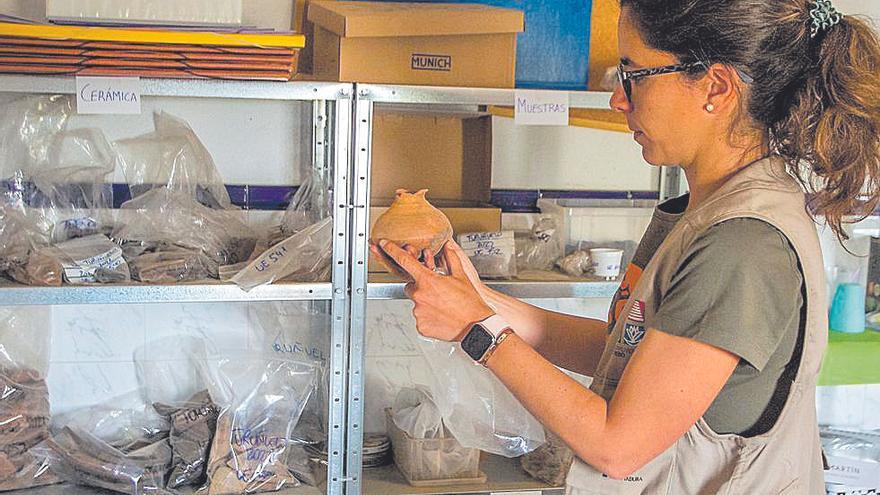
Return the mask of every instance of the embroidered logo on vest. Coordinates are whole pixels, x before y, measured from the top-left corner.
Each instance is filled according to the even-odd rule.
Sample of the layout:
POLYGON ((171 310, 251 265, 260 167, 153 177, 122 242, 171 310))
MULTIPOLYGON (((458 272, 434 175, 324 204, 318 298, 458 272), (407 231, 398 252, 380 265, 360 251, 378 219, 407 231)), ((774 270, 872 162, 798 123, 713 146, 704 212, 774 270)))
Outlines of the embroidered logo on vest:
POLYGON ((644 337, 646 332, 645 325, 645 305, 644 301, 634 300, 627 317, 624 327, 624 331, 622 335, 622 339, 625 344, 632 347, 637 346, 644 337))

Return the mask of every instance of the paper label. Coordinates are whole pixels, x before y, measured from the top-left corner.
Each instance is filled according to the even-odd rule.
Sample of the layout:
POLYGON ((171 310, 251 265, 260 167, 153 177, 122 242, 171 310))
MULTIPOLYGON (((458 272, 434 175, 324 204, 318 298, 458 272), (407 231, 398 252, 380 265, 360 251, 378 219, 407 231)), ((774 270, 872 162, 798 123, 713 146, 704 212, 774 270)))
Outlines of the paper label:
POLYGON ((83 76, 76 78, 77 110, 78 114, 141 114, 141 90, 140 79, 136 77, 89 77, 83 76))
POLYGON ((830 467, 825 473, 825 480, 830 483, 838 483, 860 487, 865 487, 880 486, 880 464, 876 461, 867 461, 852 459, 826 454, 827 459, 830 467))
POLYGON ((95 273, 99 269, 114 270, 124 263, 123 252, 121 248, 117 246, 107 252, 81 260, 77 260, 72 263, 62 263, 64 273, 64 277, 70 284, 91 283, 96 283, 95 273))
POLYGON ((89 217, 76 217, 67 219, 57 222, 53 231, 53 236, 56 241, 65 241, 71 239, 89 236, 99 233, 100 229, 99 223, 96 219, 89 217))
POLYGON ((570 101, 568 92, 560 91, 517 90, 515 94, 515 124, 520 125, 551 126, 567 126, 569 122, 569 109, 570 101))
POLYGON ((513 233, 509 231, 504 232, 494 232, 474 233, 464 234, 459 236, 459 241, 462 248, 468 257, 484 257, 491 256, 495 257, 508 256, 513 245, 513 233))

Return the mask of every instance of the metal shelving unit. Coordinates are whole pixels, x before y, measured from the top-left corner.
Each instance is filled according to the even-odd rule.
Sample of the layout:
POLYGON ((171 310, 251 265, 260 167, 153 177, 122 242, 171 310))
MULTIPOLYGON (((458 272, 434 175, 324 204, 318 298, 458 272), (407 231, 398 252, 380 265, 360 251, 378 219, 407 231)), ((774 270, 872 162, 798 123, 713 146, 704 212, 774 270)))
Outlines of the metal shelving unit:
MULTIPOLYGON (((419 488, 408 485, 394 467, 361 470, 361 449, 363 441, 363 393, 365 322, 364 316, 368 300, 389 299, 404 299, 403 282, 382 274, 367 274, 368 251, 367 247, 373 110, 377 106, 408 112, 453 112, 476 114, 485 112, 488 106, 514 106, 516 90, 501 89, 425 87, 357 84, 355 89, 354 182, 355 212, 352 229, 352 306, 353 310, 350 339, 351 354, 349 366, 348 469, 347 494, 386 495, 478 493, 484 495, 507 493, 522 495, 562 495, 562 488, 545 486, 530 478, 519 468, 518 461, 489 456, 484 458, 481 468, 489 477, 485 485, 443 486, 419 488)), ((618 282, 595 280, 552 281, 529 281, 490 282, 494 289, 519 298, 563 298, 612 297, 618 282)), ((571 108, 606 109, 611 93, 589 92, 568 92, 571 108)))
MULTIPOLYGON (((296 101, 311 102, 311 112, 303 111, 304 119, 310 119, 312 136, 310 154, 313 168, 332 186, 334 201, 334 230, 332 283, 282 284, 260 287, 246 293, 236 286, 218 283, 159 286, 127 284, 119 285, 46 288, 15 285, 0 286, 0 305, 113 304, 129 304, 183 302, 239 302, 303 300, 330 301, 330 361, 329 411, 327 424, 329 461, 326 489, 328 495, 344 494, 345 465, 343 458, 346 447, 345 428, 347 400, 348 340, 351 311, 348 290, 351 271, 349 234, 351 215, 350 147, 352 128, 352 105, 353 85, 342 83, 225 81, 201 80, 141 79, 142 97, 296 101)), ((76 90, 75 78, 4 75, 0 77, 0 94, 74 94, 76 90)), ((32 490, 34 494, 75 493, 105 493, 100 490, 60 485, 32 490)), ((298 487, 281 493, 315 495, 325 491, 309 487, 298 487)))
POLYGON ((236 286, 217 282, 211 283, 168 285, 139 285, 135 284, 115 285, 91 285, 79 287, 66 286, 56 287, 32 287, 15 284, 0 284, 0 305, 15 305, 114 304, 170 303, 225 302, 293 301, 314 300, 331 300, 333 292, 331 283, 298 284, 294 283, 283 283, 258 287, 249 292, 245 292, 236 286))
MULTIPOLYGON (((517 298, 534 299, 563 298, 597 298, 612 297, 619 286, 619 281, 610 281, 587 279, 564 281, 536 281, 528 280, 488 281, 486 285, 497 291, 517 298)), ((405 299, 404 282, 390 275, 382 273, 375 273, 370 275, 370 280, 367 290, 367 297, 371 300, 380 300, 405 299)))
MULTIPOLYGON (((142 94, 146 97, 312 101, 312 163, 333 187, 334 230, 332 282, 311 284, 280 283, 244 292, 235 286, 219 283, 164 286, 124 285, 45 288, 13 285, 0 286, 0 305, 116 304, 283 301, 308 300, 331 302, 330 333, 331 350, 328 437, 329 464, 326 489, 328 495, 373 495, 443 493, 512 493, 534 495, 560 495, 562 490, 537 483, 519 470, 517 462, 487 455, 483 468, 489 479, 485 485, 417 489, 405 484, 393 467, 362 472, 361 457, 363 434, 365 317, 368 299, 404 299, 403 282, 380 277, 369 280, 367 270, 369 252, 367 248, 373 111, 376 105, 427 112, 453 110, 482 113, 491 105, 514 105, 515 90, 419 87, 303 82, 268 82, 142 79, 142 94)), ((611 297, 618 282, 585 279, 568 281, 510 281, 490 283, 495 289, 519 298, 570 298, 611 297)), ((0 76, 0 93, 35 94, 74 94, 75 79, 62 77, 0 76)), ((610 93, 569 92, 572 108, 606 108, 610 93)), ((59 493, 102 493, 98 490, 61 485, 23 492, 44 495, 59 493)), ((325 491, 300 486, 280 493, 312 495, 325 491)))

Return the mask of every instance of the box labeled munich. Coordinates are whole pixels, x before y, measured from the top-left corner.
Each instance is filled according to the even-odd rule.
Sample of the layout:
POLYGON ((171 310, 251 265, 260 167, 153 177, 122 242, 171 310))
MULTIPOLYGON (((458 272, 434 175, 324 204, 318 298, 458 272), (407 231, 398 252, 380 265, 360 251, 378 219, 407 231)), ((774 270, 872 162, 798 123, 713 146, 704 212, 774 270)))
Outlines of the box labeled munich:
POLYGON ((313 73, 317 79, 367 83, 510 88, 514 87, 516 67, 516 34, 524 30, 524 17, 522 11, 480 5, 460 4, 335 1, 320 0, 309 2, 308 18, 314 25, 314 38, 310 41, 314 50, 313 73))

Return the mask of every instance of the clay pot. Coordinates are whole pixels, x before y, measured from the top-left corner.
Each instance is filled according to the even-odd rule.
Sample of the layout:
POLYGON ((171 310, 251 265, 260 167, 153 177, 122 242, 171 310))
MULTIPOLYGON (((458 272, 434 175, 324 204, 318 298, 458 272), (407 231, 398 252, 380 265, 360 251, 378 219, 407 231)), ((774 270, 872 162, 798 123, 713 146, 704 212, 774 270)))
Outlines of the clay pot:
POLYGON ((415 248, 420 252, 429 248, 435 255, 439 252, 448 240, 452 239, 453 229, 448 219, 442 212, 431 205, 426 199, 426 189, 413 193, 400 189, 396 191, 396 198, 388 210, 378 218, 371 231, 371 242, 377 243, 382 238, 396 243, 401 246, 409 245, 415 248))

